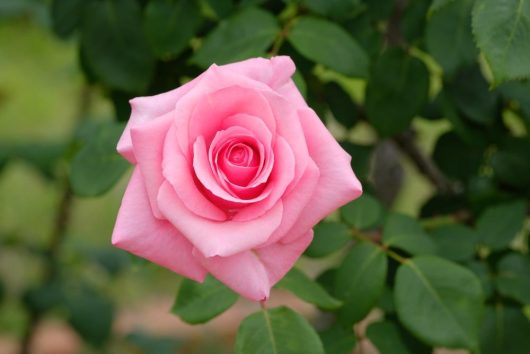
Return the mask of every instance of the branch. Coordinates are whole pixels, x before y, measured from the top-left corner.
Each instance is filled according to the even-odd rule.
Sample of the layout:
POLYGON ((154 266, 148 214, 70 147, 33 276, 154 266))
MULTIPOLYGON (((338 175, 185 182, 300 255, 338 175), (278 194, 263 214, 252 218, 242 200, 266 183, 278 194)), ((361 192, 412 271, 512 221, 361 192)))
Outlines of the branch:
MULTIPOLYGON (((60 257, 60 248, 65 238, 67 229, 70 219, 73 199, 73 195, 68 177, 67 175, 63 183, 62 192, 54 222, 54 226, 52 230, 49 243, 45 250, 46 258, 44 268, 43 284, 49 282, 57 275, 58 267, 58 261, 60 257)), ((28 308, 28 323, 22 339, 20 353, 25 354, 30 353, 30 347, 34 333, 41 319, 43 314, 28 308)), ((85 85, 80 92, 78 107, 78 111, 76 117, 76 127, 85 119, 91 104, 91 88, 85 85)))
POLYGON ((403 153, 409 157, 415 165, 419 172, 426 176, 436 187, 440 192, 450 194, 455 194, 457 191, 454 184, 444 175, 432 160, 423 154, 414 141, 415 135, 413 131, 409 130, 394 137, 393 139, 399 147, 403 153))

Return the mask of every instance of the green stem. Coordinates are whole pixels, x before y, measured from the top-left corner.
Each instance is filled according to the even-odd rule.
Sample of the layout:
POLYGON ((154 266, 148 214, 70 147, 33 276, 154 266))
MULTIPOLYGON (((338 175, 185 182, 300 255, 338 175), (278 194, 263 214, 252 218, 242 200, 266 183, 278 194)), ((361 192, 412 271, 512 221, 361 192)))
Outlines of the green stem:
POLYGON ((400 263, 406 263, 408 259, 402 256, 385 246, 375 241, 371 238, 368 236, 363 234, 357 230, 352 230, 352 234, 354 238, 360 241, 370 242, 371 243, 382 250, 384 252, 390 257, 400 263))

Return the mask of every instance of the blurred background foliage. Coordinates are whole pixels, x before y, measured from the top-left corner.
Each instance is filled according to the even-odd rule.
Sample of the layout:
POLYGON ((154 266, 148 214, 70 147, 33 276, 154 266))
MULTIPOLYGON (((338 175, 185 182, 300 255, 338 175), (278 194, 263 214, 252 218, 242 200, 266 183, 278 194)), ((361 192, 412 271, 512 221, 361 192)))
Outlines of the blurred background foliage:
MULTIPOLYGON (((365 194, 316 227, 314 240, 299 265, 278 284, 271 303, 290 306, 310 319, 318 334, 287 307, 274 308, 267 311, 277 345, 289 340, 312 345, 304 353, 348 354, 356 351, 388 353, 429 353, 440 347, 495 354, 527 354, 530 350, 530 277, 528 201, 530 194, 530 4, 522 0, 7 0, 0 3, 0 352, 20 352, 63 353, 232 353, 239 320, 258 307, 237 297, 212 278, 201 286, 109 246, 111 232, 130 169, 115 152, 115 144, 130 113, 128 99, 167 91, 198 75, 212 63, 222 64, 256 56, 290 55, 298 66, 294 80, 308 101, 352 157, 352 166, 365 187, 365 194), (207 322, 235 304, 232 309, 202 328, 183 325, 207 322), (276 336, 288 327, 291 338, 276 336)), ((259 311, 242 322, 235 347, 236 353, 254 353, 268 338, 252 337, 264 325, 259 311)))

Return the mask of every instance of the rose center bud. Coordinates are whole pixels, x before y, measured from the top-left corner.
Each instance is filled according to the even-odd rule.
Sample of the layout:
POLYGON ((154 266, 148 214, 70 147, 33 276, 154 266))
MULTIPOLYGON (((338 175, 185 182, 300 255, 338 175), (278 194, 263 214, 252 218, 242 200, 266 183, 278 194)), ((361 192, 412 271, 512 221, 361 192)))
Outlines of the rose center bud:
POLYGON ((260 154, 255 149, 249 141, 230 141, 225 144, 224 149, 221 149, 220 166, 227 180, 239 186, 246 186, 254 177, 259 166, 260 154))
POLYGON ((238 166, 249 167, 256 166, 257 162, 253 149, 249 146, 242 143, 238 143, 233 145, 228 149, 227 156, 227 160, 233 164, 238 166))

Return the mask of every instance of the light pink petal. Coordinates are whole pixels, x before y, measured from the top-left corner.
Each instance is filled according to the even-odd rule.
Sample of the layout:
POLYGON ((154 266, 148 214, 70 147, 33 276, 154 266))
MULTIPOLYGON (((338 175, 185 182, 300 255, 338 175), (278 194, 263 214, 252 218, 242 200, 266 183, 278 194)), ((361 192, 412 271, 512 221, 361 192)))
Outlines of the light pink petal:
POLYGON ((164 139, 171 125, 173 116, 172 112, 169 112, 159 118, 134 127, 130 131, 131 138, 134 155, 143 177, 152 210, 155 217, 160 218, 161 215, 158 209, 156 202, 158 191, 164 179, 162 172, 162 160, 164 139))
POLYGON ((305 100, 300 92, 296 86, 293 80, 290 80, 284 84, 276 89, 276 92, 280 95, 285 99, 290 102, 298 109, 309 108, 305 100))
POLYGON ((131 163, 135 163, 136 161, 132 147, 130 132, 132 128, 155 119, 173 110, 177 102, 201 81, 204 76, 204 73, 195 79, 171 91, 152 96, 138 97, 130 100, 131 110, 131 115, 117 146, 118 152, 131 163))
POLYGON ((270 105, 260 92, 256 90, 234 86, 230 86, 208 94, 204 95, 202 100, 198 102, 189 118, 188 128, 189 140, 191 142, 195 141, 197 137, 203 136, 208 144, 213 138, 216 132, 222 129, 223 121, 232 116, 239 114, 244 114, 259 117, 265 124, 270 132, 274 135, 276 123, 270 105))
POLYGON ((227 118, 223 120, 221 128, 224 130, 235 126, 244 128, 253 133, 253 134, 263 145, 268 147, 271 146, 273 139, 272 134, 269 130, 267 126, 262 119, 258 117, 245 114, 237 114, 227 118))
POLYGON ((282 242, 256 249, 255 251, 267 270, 270 282, 272 286, 282 279, 286 273, 290 270, 297 260, 309 245, 313 238, 313 230, 309 229, 303 233, 296 236, 292 242, 286 243, 282 242))
POLYGON ((223 70, 229 70, 238 74, 266 84, 275 90, 278 88, 283 86, 289 80, 296 70, 294 62, 287 56, 277 56, 270 59, 260 58, 254 58, 239 62, 220 66, 219 68, 223 70))
POLYGON ((297 221, 284 240, 288 242, 296 235, 311 227, 338 208, 360 196, 362 192, 362 187, 351 168, 350 162, 351 157, 343 150, 316 115, 311 109, 302 109, 299 113, 308 145, 310 155, 319 168, 320 176, 316 189, 311 199, 297 221))
POLYGON ((217 221, 222 221, 227 219, 226 213, 215 205, 208 199, 202 193, 195 184, 193 169, 191 163, 187 161, 180 150, 176 139, 175 126, 171 126, 169 130, 164 144, 163 175, 167 181, 171 184, 178 197, 189 211, 194 213, 198 216, 217 221))
POLYGON ((293 180, 293 186, 297 184, 295 183, 300 179, 306 168, 309 158, 308 148, 298 113, 293 104, 287 101, 277 94, 270 92, 261 93, 265 96, 270 105, 277 122, 277 134, 285 138, 285 139, 290 146, 294 154, 296 163, 295 172, 295 176, 293 180))
POLYGON ((208 220, 198 216, 187 209, 169 184, 165 182, 161 187, 158 198, 159 207, 163 215, 206 257, 219 256, 229 256, 255 247, 264 243, 281 223, 283 208, 281 201, 259 218, 248 222, 227 221, 219 222, 208 220))
POLYGON ((253 251, 246 251, 227 257, 219 257, 219 256, 207 258, 203 257, 196 252, 197 259, 200 259, 204 267, 216 278, 233 290, 243 296, 254 301, 261 301, 267 299, 269 296, 271 286, 266 269, 257 256, 253 251))
POLYGON ((177 273, 197 281, 202 281, 206 275, 206 271, 192 254, 192 246, 168 221, 156 219, 151 213, 148 197, 142 179, 142 175, 139 169, 135 168, 126 191, 124 195, 112 236, 113 245, 165 267, 177 273))
POLYGON ((266 300, 269 296, 271 287, 282 278, 292 267, 296 261, 311 242, 313 233, 311 229, 301 237, 299 236, 294 242, 287 244, 282 244, 278 243, 265 247, 239 253, 229 257, 215 257, 207 258, 197 254, 203 265, 211 274, 236 292, 249 299, 255 301, 259 301, 266 300))
MULTIPOLYGON (((288 193, 282 197, 282 202, 284 206, 284 211, 281 225, 277 228, 271 237, 267 240, 266 245, 272 244, 290 235, 290 230, 296 222, 307 223, 301 218, 308 218, 307 214, 303 214, 304 209, 313 207, 313 205, 308 204, 315 190, 316 190, 320 175, 318 168, 312 159, 310 159, 306 170, 296 186, 288 193)), ((292 239, 292 235, 288 238, 292 239)))

